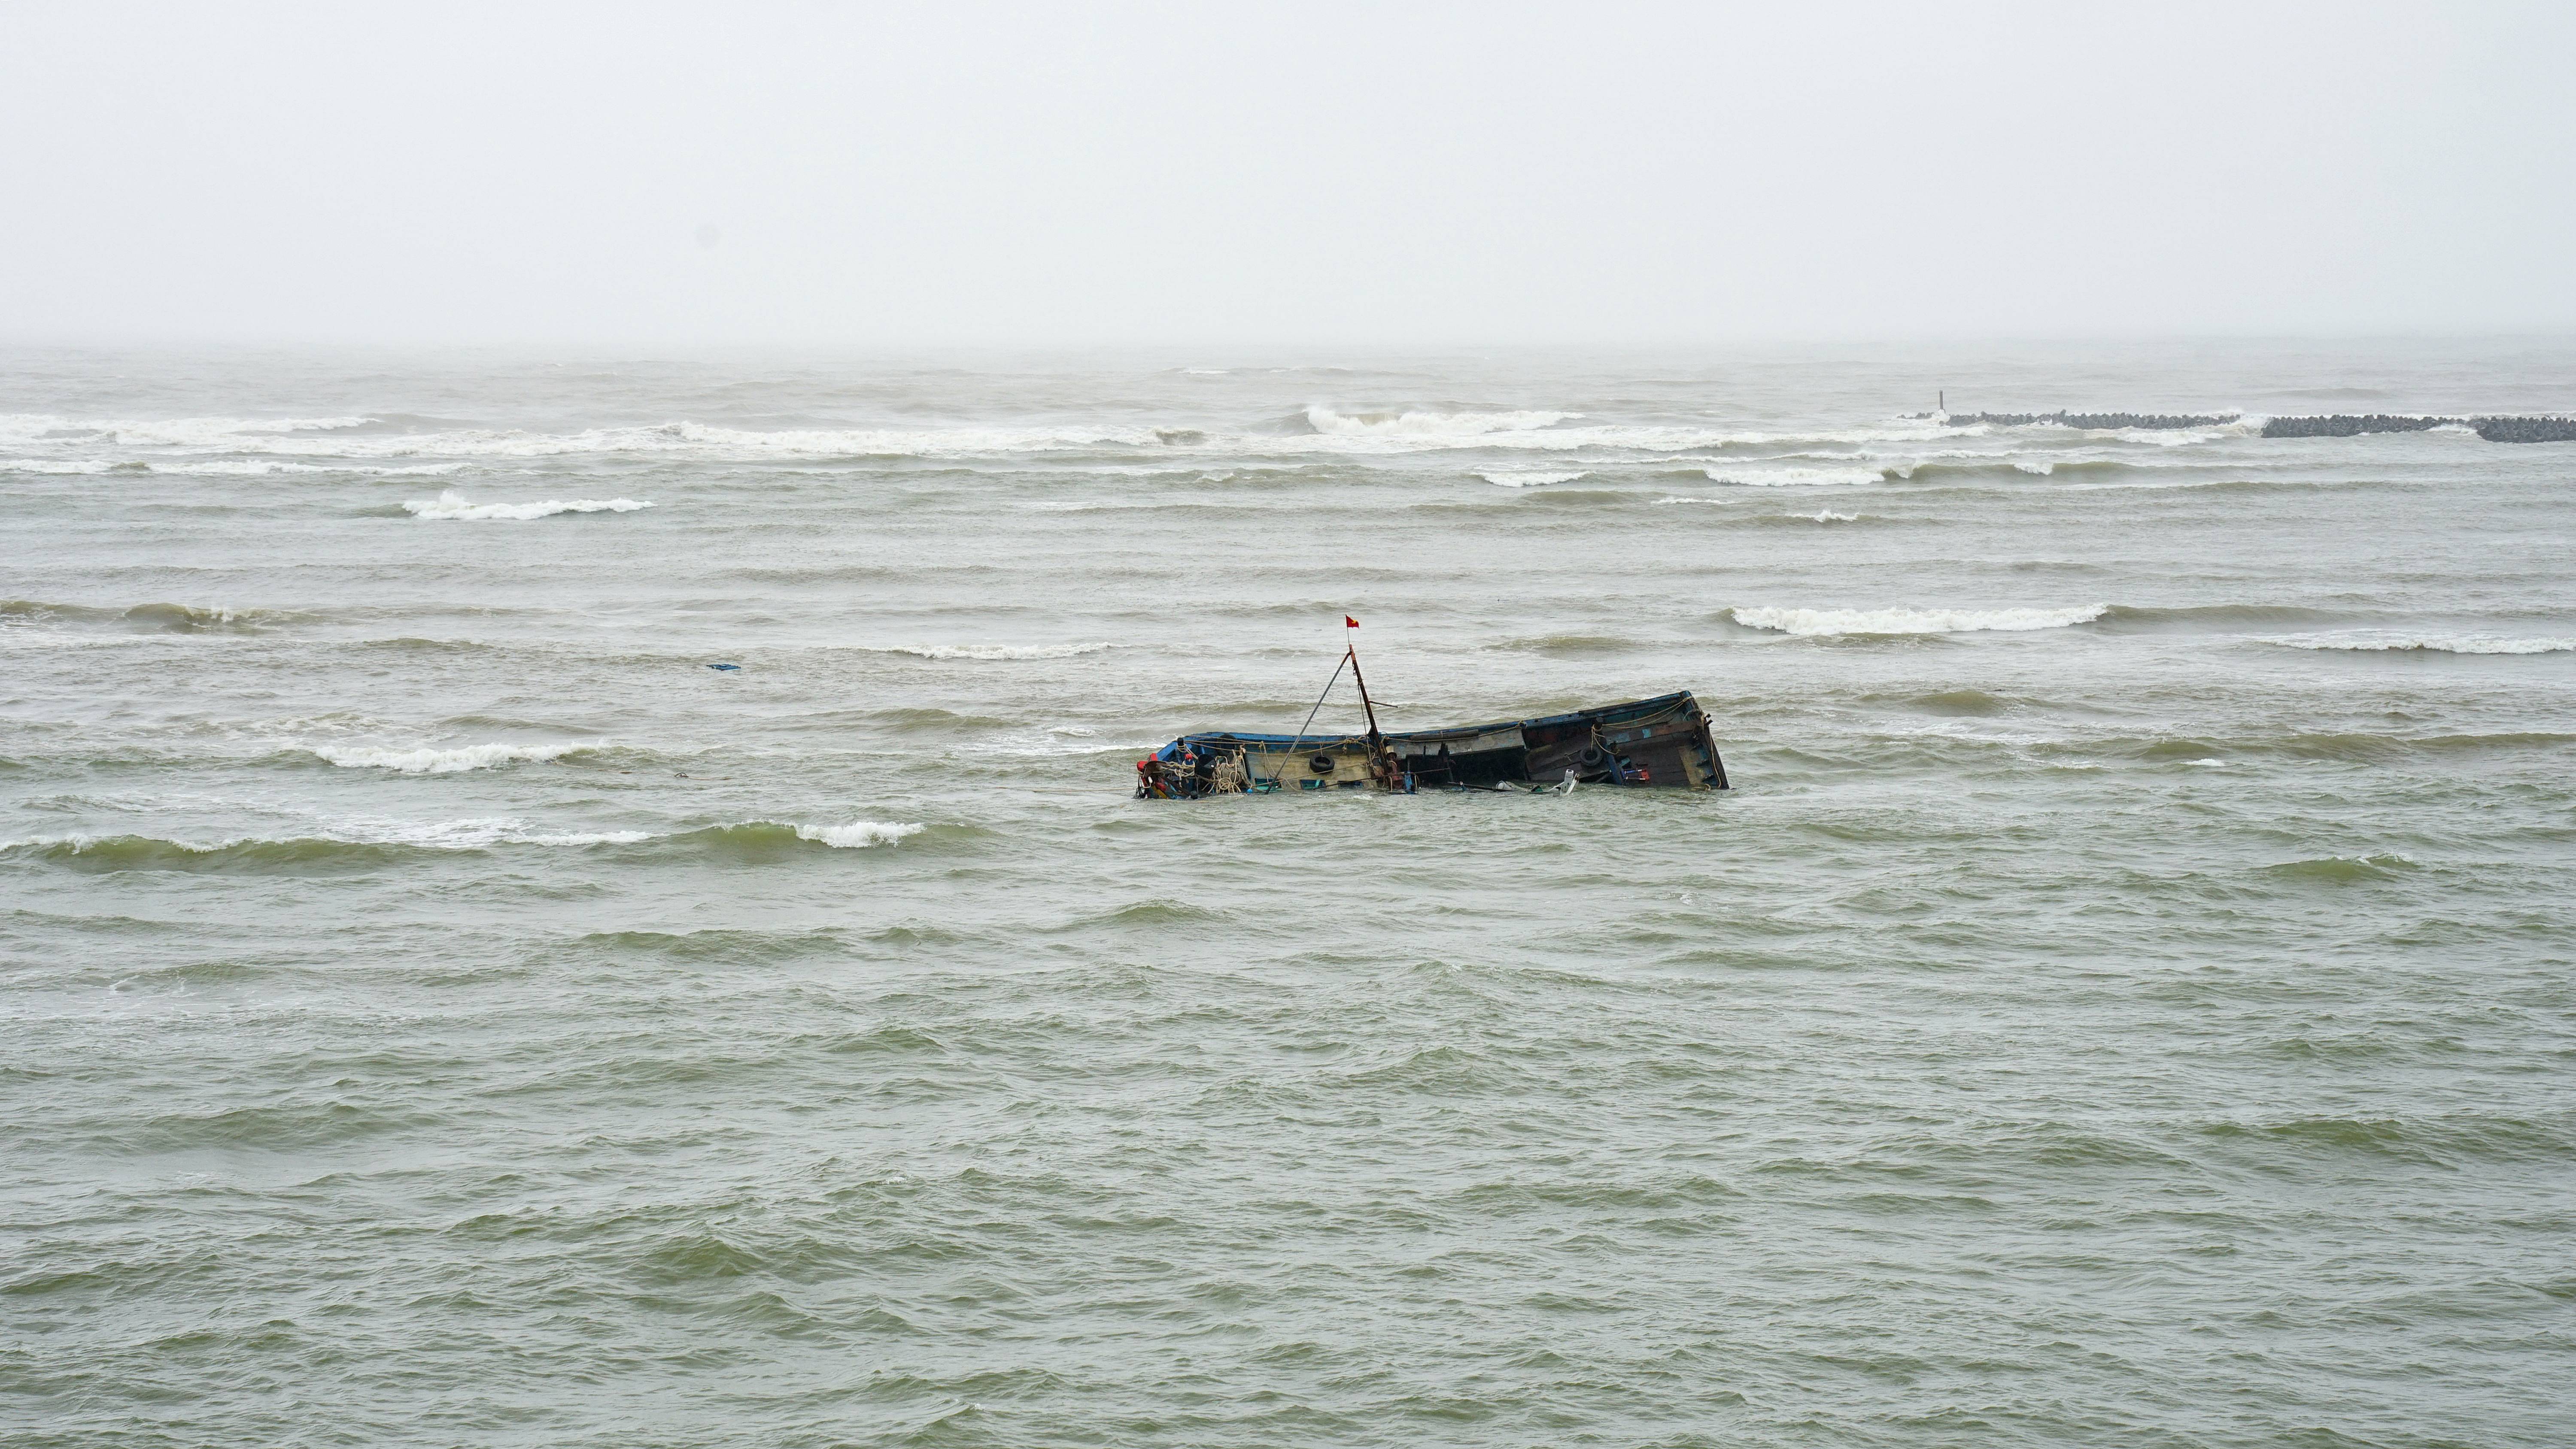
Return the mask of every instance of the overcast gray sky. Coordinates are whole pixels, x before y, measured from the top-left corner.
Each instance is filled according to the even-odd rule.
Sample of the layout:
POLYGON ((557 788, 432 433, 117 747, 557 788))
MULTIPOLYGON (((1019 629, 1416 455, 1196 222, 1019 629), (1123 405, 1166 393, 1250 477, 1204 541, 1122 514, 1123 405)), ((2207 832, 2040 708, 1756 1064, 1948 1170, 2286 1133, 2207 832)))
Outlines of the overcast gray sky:
POLYGON ((2576 328, 2574 7, 2562 5, 1058 5, 0 5, 0 337, 26 341, 787 342, 853 347, 1018 343, 1686 343, 1739 338, 2547 330, 2576 328))

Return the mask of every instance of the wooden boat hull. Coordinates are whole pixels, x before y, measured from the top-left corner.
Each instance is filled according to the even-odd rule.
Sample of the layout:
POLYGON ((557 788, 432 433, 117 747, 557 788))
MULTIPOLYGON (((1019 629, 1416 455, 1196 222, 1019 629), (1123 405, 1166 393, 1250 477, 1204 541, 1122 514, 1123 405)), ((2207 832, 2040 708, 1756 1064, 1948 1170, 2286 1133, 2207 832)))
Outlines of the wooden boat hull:
MULTIPOLYGON (((1727 777, 1704 711, 1688 691, 1545 717, 1455 728, 1384 733, 1381 737, 1400 767, 1401 789, 1495 789, 1560 785, 1571 775, 1578 783, 1651 788, 1728 789, 1727 777)), ((1306 737, 1214 731, 1181 736, 1140 764, 1139 794, 1184 799, 1256 789, 1386 788, 1383 777, 1372 769, 1365 735, 1306 737)))

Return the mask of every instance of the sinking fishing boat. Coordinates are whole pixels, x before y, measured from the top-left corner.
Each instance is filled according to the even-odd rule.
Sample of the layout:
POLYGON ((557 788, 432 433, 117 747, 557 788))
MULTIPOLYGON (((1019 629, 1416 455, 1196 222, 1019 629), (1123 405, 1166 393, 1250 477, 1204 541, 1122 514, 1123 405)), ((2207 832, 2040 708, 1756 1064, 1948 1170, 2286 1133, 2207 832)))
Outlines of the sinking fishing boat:
POLYGON ((1442 729, 1382 732, 1351 646, 1306 721, 1309 726, 1347 667, 1358 689, 1367 726, 1363 733, 1285 735, 1214 731, 1182 735, 1137 764, 1139 798, 1196 798, 1282 790, 1371 789, 1412 794, 1421 790, 1572 790, 1579 785, 1726 790, 1730 786, 1706 714, 1688 691, 1548 716, 1442 729))

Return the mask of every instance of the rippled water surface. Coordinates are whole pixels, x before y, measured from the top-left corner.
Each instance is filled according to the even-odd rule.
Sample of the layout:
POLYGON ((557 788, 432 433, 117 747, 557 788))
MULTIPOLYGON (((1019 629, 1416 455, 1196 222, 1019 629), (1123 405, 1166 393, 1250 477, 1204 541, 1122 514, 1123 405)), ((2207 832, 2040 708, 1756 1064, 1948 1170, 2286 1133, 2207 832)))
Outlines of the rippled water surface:
POLYGON ((2558 1445, 2576 1389, 2576 906, 2576 444, 2493 445, 2465 431, 2265 440, 2263 414, 2543 412, 2576 406, 2576 348, 2524 343, 1796 352, 1704 358, 962 359, 927 365, 738 359, 10 355, 1 360, 0 1000, 9 1172, 0 1182, 0 1419, 12 1444, 1077 1445, 2558 1445), (1133 759, 1186 728, 1293 729, 1329 673, 1348 611, 1392 726, 1475 723, 1690 687, 1711 710, 1736 791, 1131 801, 1133 759), (2252 422, 2161 432, 1944 425, 1934 389, 1954 408, 2243 412, 2252 422))

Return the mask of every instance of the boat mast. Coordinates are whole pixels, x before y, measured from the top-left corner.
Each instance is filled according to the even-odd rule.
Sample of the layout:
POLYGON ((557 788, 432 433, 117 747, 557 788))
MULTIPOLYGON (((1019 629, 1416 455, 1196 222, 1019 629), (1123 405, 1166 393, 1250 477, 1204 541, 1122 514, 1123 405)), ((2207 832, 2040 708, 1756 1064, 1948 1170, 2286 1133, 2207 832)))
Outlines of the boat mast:
POLYGON ((1346 654, 1361 696, 1368 726, 1367 738, 1373 754, 1382 745, 1382 738, 1356 657, 1355 641, 1351 641, 1351 632, 1357 629, 1356 620, 1346 616, 1346 654))

